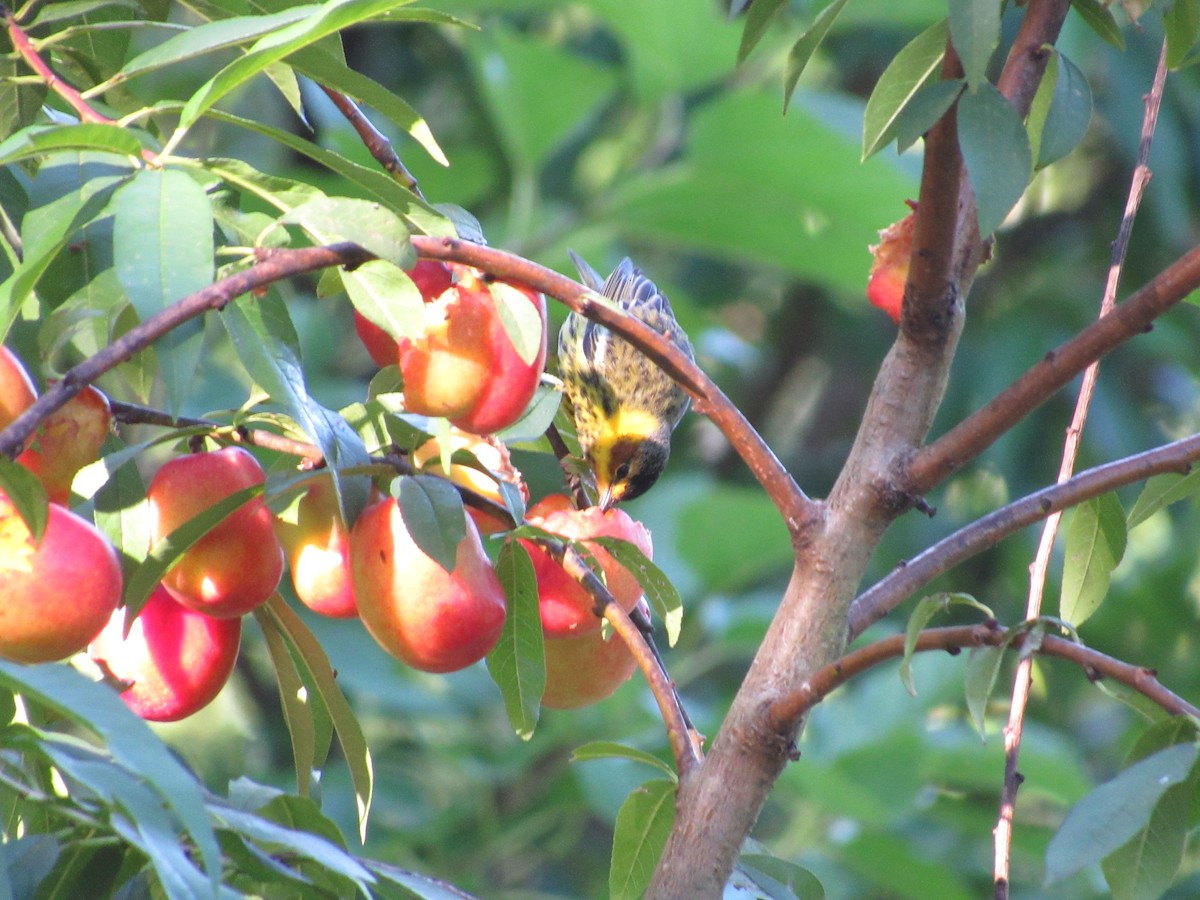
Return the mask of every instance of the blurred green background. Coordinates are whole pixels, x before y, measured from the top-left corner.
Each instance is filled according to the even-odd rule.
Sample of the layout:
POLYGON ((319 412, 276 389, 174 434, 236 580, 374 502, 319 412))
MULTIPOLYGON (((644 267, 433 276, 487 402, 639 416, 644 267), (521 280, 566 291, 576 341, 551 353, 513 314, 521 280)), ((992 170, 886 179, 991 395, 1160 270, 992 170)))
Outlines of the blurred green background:
MULTIPOLYGON (((807 492, 822 497, 835 479, 895 326, 864 299, 871 244, 917 194, 919 156, 889 150, 860 163, 864 100, 888 59, 945 10, 941 3, 850 3, 783 114, 781 74, 788 48, 821 6, 795 2, 742 67, 734 67, 742 27, 711 0, 446 2, 433 4, 479 27, 369 26, 345 34, 348 62, 401 95, 426 118, 452 165, 443 169, 398 130, 390 134, 430 201, 460 204, 479 218, 490 243, 567 272, 569 247, 606 272, 629 253, 668 294, 702 364, 748 415, 807 492)), ((593 739, 616 739, 667 756, 662 726, 639 678, 596 708, 544 714, 531 742, 516 739, 483 666, 450 677, 418 675, 383 655, 356 624, 312 621, 363 721, 375 758, 377 785, 366 854, 444 878, 486 897, 603 896, 615 810, 645 772, 619 762, 568 763, 571 748, 593 739)), ((1002 773, 1003 676, 986 745, 967 724, 961 685, 964 659, 937 656, 916 661, 917 699, 906 694, 892 665, 859 679, 816 710, 800 744, 801 758, 780 780, 754 834, 777 854, 800 861, 821 876, 830 897, 963 898, 990 894, 992 837, 1002 773)), ((1097 108, 1084 145, 1038 178, 1006 227, 969 297, 966 330, 935 434, 948 428, 1095 316, 1123 204, 1161 31, 1152 12, 1119 53, 1070 16, 1060 46, 1088 75, 1097 108)), ((791 553, 778 517, 714 427, 692 414, 678 430, 669 472, 652 493, 628 506, 654 532, 655 558, 685 594, 685 631, 666 661, 701 732, 714 736, 784 587, 791 553)), ((1041 888, 1044 847, 1071 803, 1119 768, 1141 720, 1067 664, 1040 661, 1024 748, 1013 862, 1013 898, 1105 896, 1098 868, 1052 888, 1041 888)), ((1082 639, 1106 653, 1156 668, 1166 685, 1193 700, 1200 692, 1196 509, 1183 504, 1136 528, 1105 607, 1083 628, 1082 639)), ((1094 465, 1197 430, 1200 317, 1186 304, 1105 362, 1080 461, 1094 465)), ((930 497, 937 517, 909 513, 884 537, 867 583, 975 517, 1054 479, 1074 394, 1064 391, 930 497)), ((239 675, 215 706, 163 731, 214 787, 239 774, 287 786, 292 759, 264 647, 251 627, 239 675)), ((1196 239, 1200 93, 1194 68, 1170 76, 1152 159, 1153 179, 1133 237, 1122 295, 1141 284, 1196 239)), ((313 394, 334 407, 360 398, 373 369, 353 334, 346 300, 319 301, 305 283, 291 288, 313 394)), ((1036 531, 1030 530, 944 577, 934 586, 973 593, 1008 624, 1021 620, 1036 531)), ((181 150, 244 158, 262 171, 317 183, 331 193, 354 193, 326 172, 249 133, 207 124, 181 150)), ((304 88, 316 140, 371 166, 355 135, 319 91, 304 88)), ((229 108, 302 134, 308 131, 264 78, 229 108)), ((242 401, 218 354, 207 356, 189 413, 228 407, 242 401)), ((344 769, 332 764, 320 789, 325 809, 354 834, 353 798, 344 769)), ((183 94, 209 73, 200 66, 130 83, 143 100, 183 94)), ((559 488, 559 469, 544 455, 518 454, 536 497, 559 488)), ((1171 897, 1200 895, 1195 853, 1171 897)), ((904 608, 867 637, 903 628, 904 608)))

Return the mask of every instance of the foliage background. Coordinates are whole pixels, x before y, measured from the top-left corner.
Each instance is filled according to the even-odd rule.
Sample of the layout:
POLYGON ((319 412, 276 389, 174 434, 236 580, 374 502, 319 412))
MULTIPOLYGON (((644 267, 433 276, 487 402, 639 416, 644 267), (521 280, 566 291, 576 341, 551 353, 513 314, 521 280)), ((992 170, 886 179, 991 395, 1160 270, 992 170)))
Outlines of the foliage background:
MULTIPOLYGON (((349 64, 390 87, 426 117, 452 165, 443 169, 399 132, 391 136, 431 201, 456 203, 478 215, 490 243, 569 272, 568 247, 606 271, 629 252, 669 295, 705 366, 760 429, 806 491, 821 497, 837 474, 894 325, 864 300, 869 245, 916 194, 917 158, 886 152, 860 163, 862 105, 883 66, 913 35, 945 13, 942 3, 858 0, 846 9, 784 117, 779 73, 790 42, 819 7, 796 3, 744 65, 734 66, 742 28, 712 2, 601 0, 586 3, 448 1, 437 4, 480 28, 370 25, 345 34, 349 64)), ((545 713, 529 744, 512 735, 496 691, 482 666, 450 677, 419 675, 388 659, 355 624, 311 620, 360 715, 375 759, 377 788, 365 854, 441 877, 488 897, 604 895, 615 810, 643 773, 622 762, 568 763, 571 748, 593 739, 616 739, 667 756, 660 720, 639 678, 597 708, 545 713)), ((1002 774, 1003 701, 985 746, 965 720, 959 658, 918 659, 914 700, 889 666, 840 691, 815 712, 800 744, 801 760, 779 781, 755 837, 819 874, 830 897, 975 897, 991 890, 991 837, 1002 774)), ((969 299, 966 332, 935 433, 977 408, 1031 363, 1096 315, 1161 33, 1152 13, 1119 53, 1070 16, 1060 46, 1087 73, 1097 104, 1088 138, 1069 160, 1043 174, 1007 227, 969 299)), ((679 430, 668 476, 629 510, 653 529, 656 559, 685 594, 685 633, 666 661, 700 730, 713 735, 782 591, 792 553, 776 514, 713 429, 694 415, 679 430)), ((1141 724, 1135 715, 1070 667, 1041 662, 1023 754, 1014 861, 1014 897, 1103 897, 1098 869, 1053 888, 1040 888, 1045 846, 1070 804, 1118 769, 1141 724)), ((1196 509, 1190 504, 1161 513, 1134 531, 1107 604, 1082 630, 1085 642, 1112 655, 1156 667, 1162 682, 1188 698, 1200 691, 1196 509)), ((1197 430, 1200 320, 1187 305, 1161 319, 1154 331, 1106 360, 1080 460, 1091 465, 1197 430)), ((161 731, 214 790, 241 774, 287 788, 293 761, 264 647, 251 627, 236 681, 209 710, 161 731)), ((886 536, 871 569, 876 577, 959 525, 1054 478, 1073 394, 1041 409, 932 497, 936 518, 908 514, 886 536)), ((1195 69, 1171 74, 1151 164, 1154 173, 1123 281, 1132 290, 1196 238, 1200 96, 1195 69)), ((317 299, 313 282, 289 288, 314 396, 333 407, 359 399, 372 369, 352 332, 347 301, 317 299)), ((1034 534, 1011 540, 938 583, 974 594, 1009 624, 1021 619, 1034 534)), ((194 152, 247 159, 256 168, 347 194, 354 188, 250 133, 210 124, 190 136, 194 152)), ((237 405, 246 389, 214 329, 186 413, 237 405)), ((336 111, 309 85, 304 95, 316 140, 368 165, 374 164, 336 111)), ((307 131, 273 87, 263 78, 224 107, 281 127, 307 131)), ((187 95, 212 71, 200 63, 128 84, 143 102, 187 95)), ((353 836, 355 809, 345 769, 333 764, 319 789, 324 808, 353 836)), ((557 468, 542 455, 519 455, 536 496, 557 488, 557 468)), ((1171 897, 1200 894, 1200 870, 1193 852, 1171 897)), ((18 349, 35 347, 39 323, 19 322, 11 339, 18 349)), ((903 627, 897 618, 866 637, 903 627)))

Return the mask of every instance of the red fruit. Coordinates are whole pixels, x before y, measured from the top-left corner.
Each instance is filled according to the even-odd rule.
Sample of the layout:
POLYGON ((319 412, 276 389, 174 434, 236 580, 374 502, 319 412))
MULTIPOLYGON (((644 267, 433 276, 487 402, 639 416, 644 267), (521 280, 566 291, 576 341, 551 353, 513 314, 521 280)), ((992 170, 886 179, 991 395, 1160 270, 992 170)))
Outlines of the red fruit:
POLYGON ((35 402, 37 394, 30 376, 19 358, 8 347, 0 346, 0 430, 4 429, 24 411, 35 402))
POLYGON ((134 621, 127 637, 123 637, 126 609, 117 609, 88 649, 90 657, 103 663, 117 679, 130 685, 120 697, 141 718, 153 721, 174 721, 192 715, 214 699, 228 680, 237 659, 241 633, 241 619, 216 619, 191 610, 176 602, 160 585, 150 596, 140 615, 134 621))
POLYGON ((482 397, 492 373, 494 354, 490 338, 492 322, 497 313, 489 298, 480 292, 459 290, 446 293, 439 300, 426 305, 426 328, 424 334, 412 340, 402 339, 398 345, 399 364, 404 381, 406 408, 421 415, 453 418, 467 414, 482 397))
MULTIPOLYGON (((635 576, 618 563, 606 550, 585 538, 601 536, 621 538, 634 544, 649 558, 652 554, 650 531, 619 508, 602 509, 598 507, 575 511, 563 497, 553 496, 545 499, 530 509, 527 518, 530 523, 562 537, 583 541, 584 545, 602 569, 607 587, 620 606, 627 611, 632 610, 642 595, 642 589, 635 576)), ((539 604, 544 633, 550 639, 600 631, 600 620, 594 612, 594 601, 578 582, 535 543, 522 539, 534 565, 538 582, 539 604)))
POLYGON ((913 211, 903 219, 880 232, 881 242, 869 248, 874 257, 870 272, 867 294, 870 303, 885 311, 897 324, 900 320, 905 287, 909 270, 913 234, 916 218, 916 203, 908 202, 913 211))
MULTIPOLYGON (((273 517, 260 497, 251 499, 190 547, 163 579, 163 585, 177 601, 190 608, 216 617, 235 617, 249 612, 267 600, 276 589, 283 571, 283 553, 273 528, 273 517)), ((148 490, 153 539, 155 543, 186 522, 233 493, 265 482, 265 474, 255 458, 242 448, 232 447, 174 458, 163 465, 154 476, 148 490)))
MULTIPOLYGON (((355 310, 354 315, 354 325, 357 333, 374 363, 381 367, 398 364, 398 343, 384 330, 355 310)), ((426 302, 433 301, 451 287, 452 277, 450 270, 445 264, 430 260, 421 260, 408 273, 426 302)))
POLYGON ((600 631, 575 636, 545 640, 546 686, 541 705, 549 708, 572 709, 588 706, 608 697, 630 678, 636 668, 636 661, 623 640, 615 633, 607 642, 600 631))
POLYGON ((43 484, 51 501, 65 505, 69 502, 71 485, 75 475, 82 467, 96 460, 109 431, 112 418, 107 398, 96 388, 90 385, 42 421, 28 448, 16 460, 32 471, 43 484))
MULTIPOLYGON (((451 482, 504 506, 497 478, 514 485, 527 502, 529 493, 520 472, 513 466, 508 448, 494 437, 477 435, 453 429, 446 440, 452 454, 462 450, 470 452, 492 475, 466 464, 452 462, 448 475, 442 470, 439 439, 431 439, 420 446, 412 455, 412 464, 423 472, 447 477, 451 482)), ((512 522, 506 517, 494 516, 468 505, 467 511, 483 536, 512 529, 512 522)))
MULTIPOLYGON (((477 434, 491 434, 509 426, 519 418, 532 400, 544 369, 547 351, 547 315, 545 298, 541 294, 523 286, 498 281, 491 289, 478 278, 462 277, 458 288, 460 295, 473 291, 490 295, 506 289, 514 291, 533 305, 541 322, 541 341, 534 360, 526 364, 517 351, 497 313, 489 321, 489 340, 492 347, 491 376, 485 383, 482 391, 466 413, 450 418, 453 425, 465 431, 477 434)), ((492 296, 492 310, 496 301, 492 296)))
POLYGON ((350 559, 354 590, 361 618, 371 634, 387 652, 415 668, 432 673, 460 670, 484 657, 494 645, 503 626, 506 610, 502 588, 485 554, 476 527, 468 519, 466 537, 458 544, 455 570, 448 572, 416 546, 403 521, 397 501, 389 497, 366 508, 353 527, 350 539, 350 559))
POLYGON ((0 657, 26 663, 38 663, 62 659, 82 650, 107 622, 122 596, 122 575, 117 553, 105 537, 90 523, 62 507, 50 504, 48 522, 41 543, 36 546, 31 533, 5 494, 0 491, 0 657))
POLYGON ((298 505, 296 526, 289 535, 286 543, 292 581, 298 598, 309 608, 322 615, 338 618, 354 618, 358 613, 352 588, 349 561, 349 536, 341 520, 331 477, 326 476, 313 483, 298 505))

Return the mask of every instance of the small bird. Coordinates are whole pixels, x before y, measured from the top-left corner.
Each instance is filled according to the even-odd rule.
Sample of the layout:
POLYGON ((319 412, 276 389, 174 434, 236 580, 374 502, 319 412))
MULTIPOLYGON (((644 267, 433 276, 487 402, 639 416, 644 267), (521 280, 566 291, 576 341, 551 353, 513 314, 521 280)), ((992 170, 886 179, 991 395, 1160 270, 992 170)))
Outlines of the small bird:
MULTIPOLYGON (((640 496, 652 486, 662 474, 669 456, 671 435, 691 403, 683 389, 634 346, 597 323, 572 312, 559 332, 559 368, 584 458, 593 471, 601 509, 640 496)), ((619 308, 663 334, 691 358, 695 358, 687 336, 677 322, 667 299, 656 286, 626 257, 606 280, 572 251, 571 256, 585 284, 615 302, 619 308)))

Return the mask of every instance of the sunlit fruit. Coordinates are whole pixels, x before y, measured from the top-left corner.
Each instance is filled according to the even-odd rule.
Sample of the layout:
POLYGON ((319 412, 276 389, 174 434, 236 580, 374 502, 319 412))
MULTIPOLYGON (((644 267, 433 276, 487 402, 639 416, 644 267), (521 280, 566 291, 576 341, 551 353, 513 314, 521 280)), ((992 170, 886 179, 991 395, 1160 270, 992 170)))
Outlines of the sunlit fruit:
POLYGON ((610 696, 631 677, 636 668, 636 661, 623 640, 615 633, 606 642, 600 630, 575 636, 554 639, 548 638, 545 643, 546 685, 542 701, 543 706, 558 709, 575 709, 593 704, 610 696))
POLYGON ((532 361, 526 362, 515 347, 499 315, 494 315, 489 322, 489 340, 493 350, 491 362, 492 377, 486 382, 484 390, 467 412, 450 419, 457 428, 477 434, 490 434, 507 427, 518 419, 532 400, 544 369, 547 351, 546 323, 547 315, 545 298, 541 294, 523 286, 500 281, 489 286, 479 278, 464 275, 460 277, 458 288, 460 294, 475 291, 491 295, 494 310, 504 294, 518 303, 530 303, 540 323, 540 341, 532 361))
MULTIPOLYGON (((602 570, 607 589, 626 612, 634 608, 643 593, 637 578, 613 558, 606 549, 585 539, 593 537, 614 537, 629 541, 648 557, 653 553, 650 532, 618 507, 602 510, 598 506, 576 511, 561 494, 542 500, 528 511, 527 521, 561 537, 583 541, 584 547, 602 570)), ((593 599, 573 577, 543 549, 531 541, 521 539, 529 553, 537 575, 540 611, 544 631, 547 637, 559 638, 598 631, 600 626, 593 599)))
MULTIPOLYGON (((528 500, 529 492, 519 471, 514 467, 507 447, 495 437, 475 435, 453 428, 444 441, 451 456, 461 451, 469 452, 487 472, 465 462, 451 462, 448 473, 443 470, 441 458, 442 440, 434 438, 421 445, 412 455, 412 464, 423 472, 447 477, 452 482, 502 506, 506 506, 497 479, 514 485, 524 501, 528 500)), ((468 505, 467 510, 482 535, 488 535, 511 529, 514 525, 509 517, 501 514, 492 514, 468 505)))
POLYGON ((37 394, 31 378, 19 358, 7 346, 0 346, 0 430, 5 428, 36 400, 37 394))
POLYGON ((369 632, 387 652, 415 668, 432 673, 460 670, 486 656, 498 639, 506 614, 503 591, 483 549, 476 527, 467 519, 467 536, 458 544, 455 569, 449 573, 417 546, 406 527, 396 500, 390 497, 369 506, 354 525, 350 539, 350 558, 354 590, 360 615, 369 632))
POLYGON ((307 607, 322 615, 338 618, 354 618, 358 613, 351 582, 349 562, 349 535, 339 515, 336 495, 331 476, 325 475, 313 482, 299 502, 295 526, 289 529, 285 544, 293 586, 297 596, 307 607))
POLYGON ((40 544, 35 544, 31 532, 6 495, 0 491, 0 657, 26 663, 36 663, 62 659, 84 649, 107 622, 122 596, 122 574, 117 555, 109 541, 90 523, 62 507, 51 503, 48 512, 48 521, 40 544))
MULTIPOLYGON (((181 604, 212 616, 233 617, 247 613, 266 601, 278 586, 283 570, 283 553, 273 528, 273 517, 260 497, 251 498, 192 545, 163 579, 163 585, 181 604)), ((240 447, 228 447, 217 451, 185 455, 168 460, 156 473, 148 489, 153 541, 157 542, 199 514, 238 491, 265 483, 265 474, 254 456, 240 447)))
MULTIPOLYGON (((355 310, 354 315, 355 330, 373 362, 380 367, 398 364, 398 351, 397 342, 383 329, 355 310)), ((430 260, 421 260, 408 274, 415 284, 426 302, 432 301, 451 287, 452 278, 450 270, 445 264, 430 260)))
POLYGON ((908 201, 913 212, 880 232, 880 243, 869 248, 873 256, 866 296, 870 303, 886 312, 894 321, 899 322, 910 263, 913 235, 916 219, 916 204, 908 201))
POLYGON ((241 618, 217 619, 184 607, 160 586, 153 591, 125 637, 126 608, 117 609, 88 649, 89 655, 103 664, 116 679, 129 686, 121 693, 121 699, 140 717, 153 721, 175 721, 191 715, 210 703, 219 693, 232 673, 238 654, 241 632, 241 618))
POLYGON ((488 283, 473 268, 455 267, 458 278, 452 289, 426 304, 426 326, 422 335, 398 342, 399 363, 405 386, 405 398, 408 409, 418 414, 448 418, 454 426, 475 434, 488 434, 503 429, 518 419, 534 396, 546 358, 546 311, 544 297, 536 292, 502 282, 488 283), (504 319, 532 318, 536 340, 528 361, 522 358, 504 325, 504 319), (502 306, 507 303, 508 315, 502 314, 502 306))
POLYGON ((107 398, 96 388, 89 385, 60 408, 51 413, 40 425, 27 449, 16 460, 36 474, 44 486, 51 501, 65 505, 69 501, 71 485, 75 475, 82 467, 96 460, 109 431, 112 418, 107 398))

